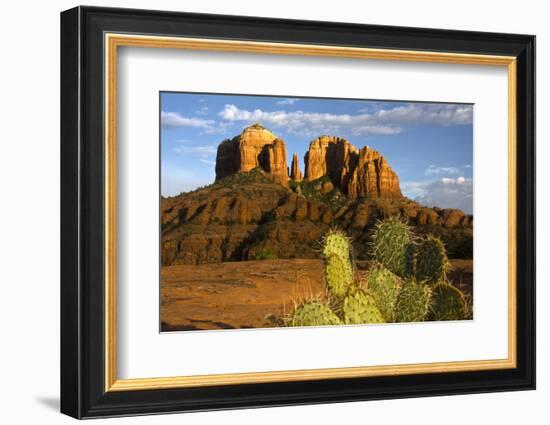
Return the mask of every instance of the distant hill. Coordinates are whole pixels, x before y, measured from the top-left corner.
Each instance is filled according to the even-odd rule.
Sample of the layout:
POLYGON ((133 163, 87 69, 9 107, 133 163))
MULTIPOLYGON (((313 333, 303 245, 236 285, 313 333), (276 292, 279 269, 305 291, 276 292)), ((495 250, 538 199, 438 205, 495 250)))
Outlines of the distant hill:
POLYGON ((372 228, 377 220, 396 215, 403 217, 420 232, 430 232, 441 236, 447 246, 450 258, 472 258, 472 216, 455 209, 427 208, 403 196, 400 189, 398 177, 381 154, 367 146, 359 150, 345 139, 333 136, 322 136, 311 142, 304 159, 306 167, 303 176, 295 154, 290 169, 287 165, 285 142, 259 124, 254 124, 235 137, 219 144, 216 161, 216 180, 212 185, 173 197, 161 199, 162 243, 162 264, 196 264, 255 259, 284 258, 317 258, 318 240, 330 227, 337 226, 344 229, 353 239, 357 260, 369 260, 369 245, 372 228))

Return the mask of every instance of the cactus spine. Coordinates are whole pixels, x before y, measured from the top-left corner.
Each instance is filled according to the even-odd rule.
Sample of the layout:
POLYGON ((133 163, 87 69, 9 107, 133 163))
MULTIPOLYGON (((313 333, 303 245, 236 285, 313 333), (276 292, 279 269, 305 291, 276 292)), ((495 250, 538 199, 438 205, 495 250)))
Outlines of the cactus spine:
POLYGON ((336 230, 331 230, 324 236, 322 251, 325 261, 325 282, 330 294, 338 298, 343 298, 354 283, 354 271, 353 264, 351 260, 351 251, 350 240, 342 231, 336 230))
POLYGON ((342 309, 344 316, 344 322, 348 324, 384 323, 386 321, 377 307, 373 296, 366 292, 360 289, 358 289, 347 295, 344 301, 342 309))
POLYGON ((349 259, 351 252, 350 243, 350 239, 346 236, 344 232, 336 229, 332 229, 325 235, 322 241, 322 252, 324 257, 327 258, 333 255, 337 255, 345 259, 349 259))
POLYGON ((403 278, 408 277, 412 271, 412 254, 411 250, 413 242, 413 235, 409 226, 398 218, 391 218, 377 223, 374 231, 372 245, 372 253, 374 258, 392 272, 403 278))
POLYGON ((353 269, 350 261, 342 258, 337 255, 332 255, 325 260, 325 276, 326 284, 331 294, 332 294, 338 297, 343 297, 346 293, 353 283, 353 269))
POLYGON ((429 317, 430 320, 440 321, 447 320, 463 320, 468 318, 469 314, 468 307, 464 295, 459 289, 448 283, 441 282, 433 287, 432 297, 433 301, 429 317))
POLYGON ((431 290, 427 285, 411 280, 403 285, 399 294, 396 305, 395 318, 395 322, 413 322, 424 321, 427 317, 430 308, 431 290))
POLYGON ((428 235, 420 240, 416 245, 414 251, 414 276, 419 281, 424 281, 430 284, 434 284, 445 279, 447 271, 449 267, 449 263, 443 242, 438 238, 432 235, 428 235))
POLYGON ((355 273, 350 240, 341 230, 330 230, 323 238, 321 251, 324 259, 324 279, 327 291, 325 301, 314 299, 300 303, 286 320, 287 326, 328 326, 333 325, 396 322, 414 322, 428 320, 463 320, 471 317, 471 310, 462 292, 445 281, 447 271, 450 264, 442 240, 430 235, 418 239, 411 231, 407 224, 396 218, 391 218, 377 223, 373 236, 372 251, 375 261, 368 274, 367 281, 368 289, 363 289, 355 280, 355 273))
POLYGON ((398 276, 397 276, 383 266, 379 265, 371 269, 368 276, 368 285, 369 291, 373 296, 376 303, 386 322, 393 322, 395 318, 395 312, 397 300, 401 287, 402 283, 398 276))
POLYGON ((318 301, 307 301, 296 307, 290 319, 290 326, 325 326, 342 324, 341 320, 325 305, 318 301))

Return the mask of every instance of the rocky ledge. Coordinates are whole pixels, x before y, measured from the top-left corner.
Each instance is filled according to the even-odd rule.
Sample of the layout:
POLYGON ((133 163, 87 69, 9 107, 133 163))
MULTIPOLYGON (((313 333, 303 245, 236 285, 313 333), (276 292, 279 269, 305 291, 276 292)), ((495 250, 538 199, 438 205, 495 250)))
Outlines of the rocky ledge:
POLYGON ((161 199, 162 239, 162 265, 215 263, 225 261, 278 258, 317 258, 318 240, 330 228, 336 226, 345 230, 353 238, 355 254, 359 260, 369 259, 370 234, 377 220, 396 215, 403 217, 421 233, 425 231, 440 235, 444 240, 452 258, 471 258, 472 240, 472 217, 454 209, 428 208, 406 198, 371 199, 367 198, 349 199, 325 177, 309 182, 289 182, 289 187, 285 187, 272 181, 269 175, 257 167, 252 170, 223 178, 211 185, 192 192, 161 199))

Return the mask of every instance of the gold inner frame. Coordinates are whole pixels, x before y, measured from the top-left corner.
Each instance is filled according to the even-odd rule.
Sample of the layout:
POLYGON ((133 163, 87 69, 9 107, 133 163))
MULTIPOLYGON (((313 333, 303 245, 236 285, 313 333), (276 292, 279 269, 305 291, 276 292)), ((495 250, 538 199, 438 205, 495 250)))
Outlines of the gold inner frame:
POLYGON ((512 56, 503 56, 345 47, 260 42, 132 35, 107 33, 105 37, 105 135, 105 242, 105 391, 120 391, 242 384, 380 376, 491 370, 515 368, 517 363, 516 352, 516 254, 517 250, 516 235, 516 58, 512 56), (118 379, 116 371, 117 354, 116 295, 116 186, 116 153, 117 49, 122 46, 239 52, 270 54, 316 56, 400 61, 502 66, 507 68, 508 76, 508 355, 506 359, 463 361, 410 364, 279 371, 129 379, 118 379))

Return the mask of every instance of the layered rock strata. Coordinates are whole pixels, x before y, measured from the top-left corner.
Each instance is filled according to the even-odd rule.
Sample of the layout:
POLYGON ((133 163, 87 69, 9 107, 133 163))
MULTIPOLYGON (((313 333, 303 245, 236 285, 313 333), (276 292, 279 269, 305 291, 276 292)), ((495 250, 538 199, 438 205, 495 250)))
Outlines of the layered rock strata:
POLYGON ((272 180, 284 186, 288 185, 288 171, 286 159, 286 147, 284 141, 276 137, 275 135, 260 124, 254 124, 244 129, 242 133, 234 138, 225 140, 218 145, 216 160, 216 180, 241 172, 246 172, 259 167, 266 172, 272 180))
POLYGON ((305 180, 311 181, 327 175, 335 185, 351 199, 366 197, 371 198, 399 198, 403 196, 400 189, 399 178, 389 165, 386 159, 377 151, 366 146, 359 150, 345 139, 334 136, 321 136, 310 143, 309 149, 305 156, 305 180))

